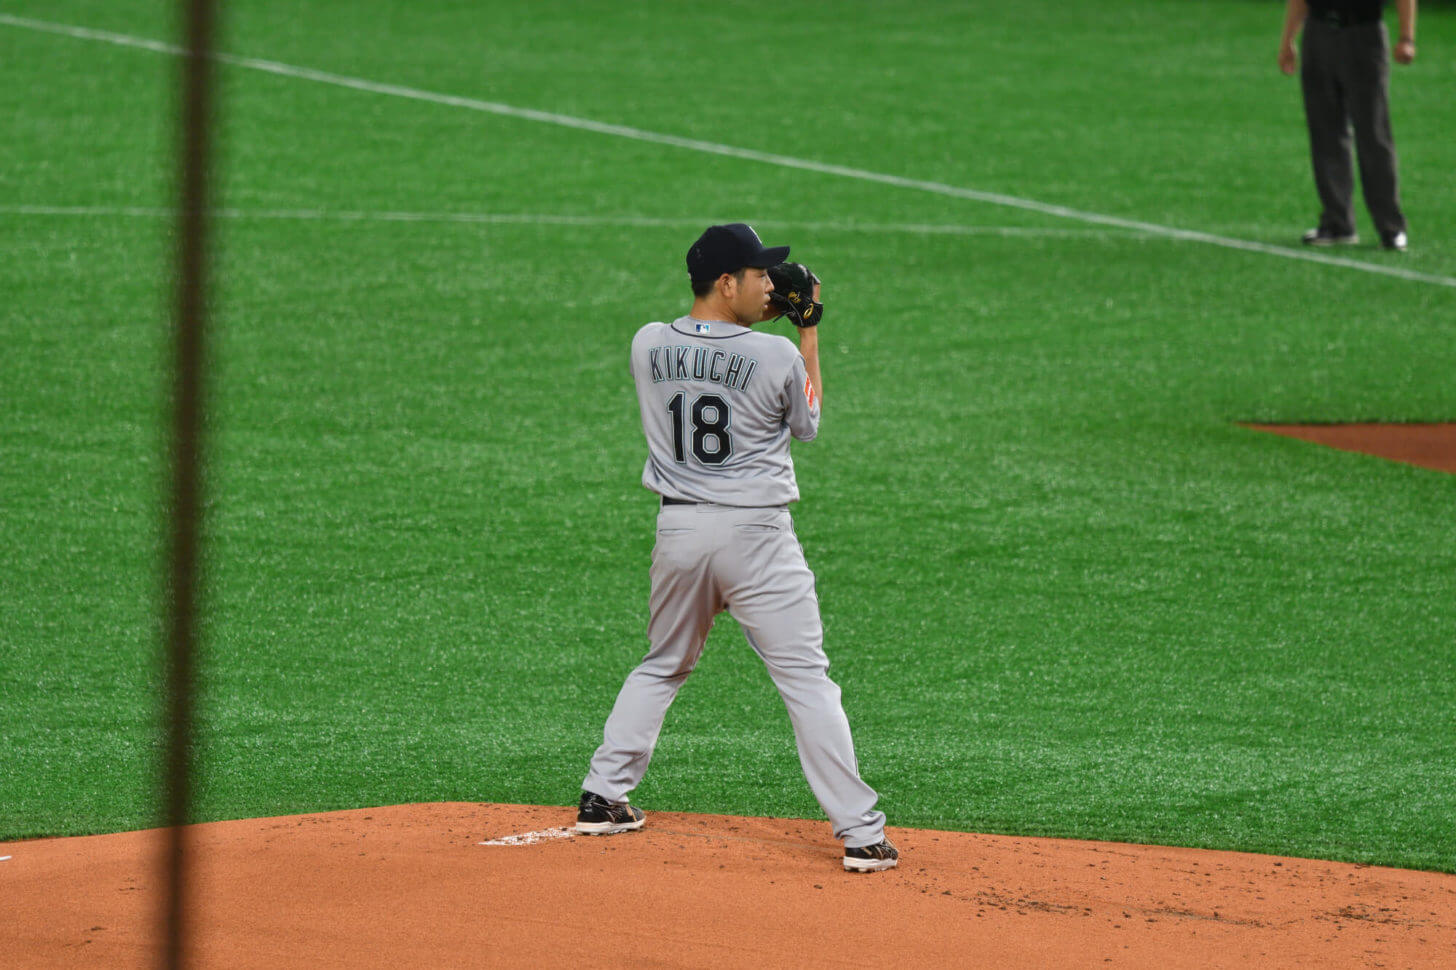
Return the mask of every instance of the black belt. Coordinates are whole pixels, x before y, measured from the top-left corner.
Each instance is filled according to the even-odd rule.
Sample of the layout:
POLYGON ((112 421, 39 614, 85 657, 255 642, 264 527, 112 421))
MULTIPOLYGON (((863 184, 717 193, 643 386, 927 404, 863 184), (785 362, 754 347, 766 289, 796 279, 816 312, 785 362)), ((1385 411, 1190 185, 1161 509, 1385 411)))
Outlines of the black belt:
MULTIPOLYGON (((661 499, 661 506, 696 506, 714 503, 703 503, 664 496, 661 499)), ((732 506, 746 511, 753 510, 768 510, 787 511, 787 505, 772 505, 770 506, 732 506)))
POLYGON ((1320 11, 1310 11, 1307 17, 1332 27, 1343 28, 1358 26, 1379 22, 1381 18, 1377 16, 1362 15, 1334 9, 1327 9, 1320 11))

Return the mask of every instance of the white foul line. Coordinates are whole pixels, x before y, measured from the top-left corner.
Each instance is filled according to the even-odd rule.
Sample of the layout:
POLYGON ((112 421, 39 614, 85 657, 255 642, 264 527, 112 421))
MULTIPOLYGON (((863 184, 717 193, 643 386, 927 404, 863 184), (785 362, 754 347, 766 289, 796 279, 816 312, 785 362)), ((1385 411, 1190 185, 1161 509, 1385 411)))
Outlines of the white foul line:
MULTIPOLYGON (((723 220, 707 216, 691 218, 661 218, 626 215, 604 216, 535 213, 428 212, 307 209, 254 209, 219 208, 210 212, 219 219, 363 222, 446 223, 501 225, 624 226, 644 228, 696 228, 723 220)), ((844 223, 756 220, 757 226, 828 232, 891 234, 1044 237, 1147 237, 1146 233, 1110 228, 1033 227, 905 223, 844 223)), ((38 216, 174 218, 177 210, 163 207, 20 205, 0 204, 0 215, 38 216)))
MULTIPOLYGON (((216 54, 218 62, 279 75, 364 91, 516 118, 702 152, 933 193, 939 195, 1026 210, 1082 222, 1142 232, 1157 236, 1345 268, 1407 280, 1456 288, 1456 278, 1418 272, 1314 252, 1159 225, 1011 196, 754 150, 494 102, 442 94, 403 86, 380 83, 276 62, 227 54, 216 54)), ((142 38, 2 14, 0 24, 176 55, 185 53, 177 46, 142 38)))

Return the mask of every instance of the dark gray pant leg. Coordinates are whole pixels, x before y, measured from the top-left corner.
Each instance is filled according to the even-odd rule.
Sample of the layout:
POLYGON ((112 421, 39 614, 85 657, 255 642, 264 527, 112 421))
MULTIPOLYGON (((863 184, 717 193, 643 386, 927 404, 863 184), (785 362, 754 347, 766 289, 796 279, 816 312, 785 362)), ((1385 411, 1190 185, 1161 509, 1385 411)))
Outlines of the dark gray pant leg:
POLYGON ((1388 101, 1388 86, 1390 65, 1387 33, 1383 22, 1346 30, 1346 42, 1350 49, 1345 66, 1345 88, 1347 108, 1353 125, 1358 156, 1362 192, 1373 222, 1383 239, 1407 229, 1398 198, 1397 159, 1390 121, 1388 101))
POLYGON ((1334 235, 1348 235, 1354 233, 1353 194, 1353 171, 1350 130, 1344 87, 1342 82, 1340 30, 1314 20, 1306 22, 1302 37, 1301 80, 1311 152, 1314 181, 1322 207, 1318 228, 1334 235))

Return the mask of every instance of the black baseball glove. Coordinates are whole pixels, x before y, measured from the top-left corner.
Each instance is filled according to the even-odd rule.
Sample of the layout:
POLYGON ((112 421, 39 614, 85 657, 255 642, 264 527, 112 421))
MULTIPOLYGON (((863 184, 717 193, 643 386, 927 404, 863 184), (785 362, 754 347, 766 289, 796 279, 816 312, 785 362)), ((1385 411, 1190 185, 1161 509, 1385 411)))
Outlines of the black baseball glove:
POLYGON ((805 266, 799 263, 787 262, 769 268, 768 273, 774 287, 770 295, 770 302, 779 315, 787 315, 796 327, 805 328, 817 326, 823 317, 824 305, 814 300, 814 286, 821 281, 805 266))

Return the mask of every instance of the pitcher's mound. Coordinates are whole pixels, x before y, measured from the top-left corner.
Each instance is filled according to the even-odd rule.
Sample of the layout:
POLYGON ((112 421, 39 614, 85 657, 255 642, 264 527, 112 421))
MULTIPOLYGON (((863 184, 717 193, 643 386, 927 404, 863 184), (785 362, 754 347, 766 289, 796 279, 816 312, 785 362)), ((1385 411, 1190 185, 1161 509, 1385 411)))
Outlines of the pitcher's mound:
POLYGON ((1393 424, 1383 423, 1352 423, 1348 424, 1247 424, 1246 427, 1296 438, 1343 450, 1361 453, 1456 474, 1456 423, 1393 424))
MULTIPOLYGON (((1456 876, 1244 854, 891 828, 890 835, 903 851, 899 869, 871 874, 845 873, 826 822, 653 813, 641 832, 605 837, 569 836, 574 809, 447 803, 206 824, 189 830, 197 862, 189 911, 194 967, 414 968, 595 966, 683 968, 944 967, 1435 967, 1456 965, 1456 876)), ((162 834, 149 832, 0 844, 0 902, 6 967, 152 967, 158 960, 159 881, 154 865, 162 834)))

